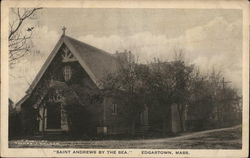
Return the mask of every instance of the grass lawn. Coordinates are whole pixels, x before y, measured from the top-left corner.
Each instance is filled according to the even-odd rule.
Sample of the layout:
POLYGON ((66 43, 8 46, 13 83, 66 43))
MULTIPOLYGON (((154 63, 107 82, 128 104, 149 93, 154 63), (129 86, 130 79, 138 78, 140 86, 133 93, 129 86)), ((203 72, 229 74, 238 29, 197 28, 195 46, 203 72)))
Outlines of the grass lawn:
POLYGON ((75 141, 69 140, 64 141, 54 140, 27 140, 23 139, 19 140, 13 140, 9 141, 9 147, 12 148, 117 148, 115 149, 122 148, 155 149, 241 149, 242 145, 242 126, 235 126, 235 127, 220 129, 198 132, 191 133, 176 137, 168 138, 147 139, 127 140, 73 140, 75 141))

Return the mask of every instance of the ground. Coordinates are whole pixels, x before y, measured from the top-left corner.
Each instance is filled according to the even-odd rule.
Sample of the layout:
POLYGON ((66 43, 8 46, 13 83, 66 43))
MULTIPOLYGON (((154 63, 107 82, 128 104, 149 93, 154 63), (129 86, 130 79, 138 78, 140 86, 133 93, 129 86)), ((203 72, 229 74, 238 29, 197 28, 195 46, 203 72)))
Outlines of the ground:
POLYGON ((236 126, 234 127, 211 130, 199 132, 190 133, 186 133, 176 137, 168 138, 149 139, 129 140, 98 140, 88 141, 84 140, 70 141, 63 141, 41 140, 13 140, 9 141, 9 147, 14 148, 118 148, 123 148, 154 149, 241 149, 242 145, 242 126, 236 126))

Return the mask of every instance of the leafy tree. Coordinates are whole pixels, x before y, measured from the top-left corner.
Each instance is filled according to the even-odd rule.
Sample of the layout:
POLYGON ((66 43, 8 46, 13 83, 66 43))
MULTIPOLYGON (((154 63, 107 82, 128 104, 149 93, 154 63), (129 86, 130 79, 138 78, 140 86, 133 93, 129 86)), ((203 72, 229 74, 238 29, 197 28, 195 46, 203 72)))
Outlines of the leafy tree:
POLYGON ((220 71, 213 70, 212 72, 205 75, 200 73, 197 69, 192 76, 191 89, 191 93, 190 102, 188 108, 188 113, 189 119, 193 120, 191 128, 198 130, 216 128, 233 125, 236 120, 241 120, 240 117, 239 107, 240 105, 240 98, 235 89, 227 86, 225 84, 224 78, 220 71))
POLYGON ((189 121, 188 128, 192 130, 199 130, 204 129, 207 125, 210 116, 213 111, 214 108, 213 103, 213 92, 211 92, 211 86, 207 81, 207 76, 202 75, 199 71, 198 69, 192 74, 192 78, 190 87, 190 91, 191 95, 189 101, 187 112, 188 113, 189 121))
POLYGON ((189 104, 190 94, 191 72, 192 74, 193 68, 192 64, 191 66, 186 65, 184 61, 182 60, 178 60, 174 62, 173 63, 173 70, 175 83, 174 92, 174 104, 178 105, 177 106, 177 110, 179 115, 181 131, 185 130, 184 129, 184 122, 185 124, 184 116, 186 109, 187 105, 189 104))
POLYGON ((103 80, 104 91, 103 92, 104 95, 110 94, 114 97, 119 97, 120 102, 121 102, 125 105, 123 109, 123 117, 126 118, 131 126, 131 133, 135 135, 135 127, 136 119, 138 118, 139 112, 143 110, 145 103, 146 105, 145 88, 145 83, 144 79, 147 75, 148 69, 145 65, 139 64, 137 64, 133 62, 129 62, 124 64, 124 63, 120 65, 120 69, 116 73, 108 74, 105 80, 103 80), (122 97, 118 96, 122 95, 122 97))
POLYGON ((160 60, 156 60, 150 65, 151 69, 149 77, 147 81, 148 90, 150 93, 149 97, 151 100, 151 106, 154 106, 159 109, 159 113, 162 117, 162 131, 164 136, 167 131, 167 125, 171 130, 171 108, 173 104, 176 104, 179 115, 180 123, 181 130, 183 131, 184 127, 184 113, 189 100, 190 95, 189 90, 189 85, 190 75, 193 69, 193 66, 187 66, 184 61, 180 58, 179 58, 171 62, 161 62, 160 60))

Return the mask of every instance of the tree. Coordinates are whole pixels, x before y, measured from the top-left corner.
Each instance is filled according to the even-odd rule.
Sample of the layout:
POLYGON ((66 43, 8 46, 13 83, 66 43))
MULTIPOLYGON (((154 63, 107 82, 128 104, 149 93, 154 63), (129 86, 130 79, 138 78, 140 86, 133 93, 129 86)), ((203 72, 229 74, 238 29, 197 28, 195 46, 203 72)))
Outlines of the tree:
POLYGON ((129 62, 125 63, 122 63, 119 67, 121 68, 115 73, 108 74, 106 78, 102 81, 102 83, 104 87, 104 95, 110 94, 115 98, 119 98, 119 101, 125 105, 127 105, 123 107, 123 116, 128 122, 131 126, 131 134, 134 135, 135 133, 135 124, 139 114, 143 109, 145 104, 146 104, 145 97, 145 93, 144 87, 145 89, 145 85, 144 79, 147 74, 147 66, 142 64, 138 64, 133 62, 129 62), (122 95, 122 97, 118 96, 122 95))
POLYGON ((215 97, 214 96, 214 87, 211 86, 211 83, 208 82, 208 76, 200 73, 199 69, 196 69, 192 74, 191 78, 190 89, 190 97, 187 111, 188 117, 188 121, 190 122, 187 122, 188 130, 200 130, 205 129, 208 125, 209 119, 211 115, 213 112, 216 101, 214 101, 215 97))
POLYGON ((174 75, 172 64, 171 62, 161 62, 160 60, 156 60, 149 65, 150 71, 148 76, 146 79, 146 85, 148 93, 147 97, 149 101, 151 107, 158 113, 158 118, 160 115, 161 119, 155 122, 161 122, 162 124, 162 133, 164 137, 167 133, 167 129, 171 129, 171 107, 173 103, 174 99, 174 88, 175 84, 174 75))
POLYGON ((218 128, 226 126, 230 126, 234 124, 240 120, 240 114, 239 107, 241 98, 237 93, 235 89, 225 85, 225 83, 224 78, 221 72, 213 70, 212 72, 205 75, 200 73, 197 69, 192 75, 190 90, 191 95, 189 104, 188 109, 188 115, 190 118, 189 129, 194 130, 201 130, 205 129, 218 128))
POLYGON ((106 92, 113 93, 115 97, 119 93, 121 94, 120 101, 125 103, 127 111, 125 112, 133 130, 135 125, 135 121, 138 115, 143 109, 143 105, 147 105, 151 111, 150 111, 152 129, 157 129, 157 131, 162 131, 164 137, 172 128, 172 115, 171 111, 173 105, 177 105, 177 110, 180 122, 181 132, 185 130, 186 119, 185 117, 186 111, 190 121, 189 125, 193 126, 191 130, 200 130, 204 129, 215 128, 218 121, 221 128, 226 120, 232 125, 233 120, 229 118, 240 118, 240 98, 237 94, 235 89, 226 86, 222 74, 214 71, 205 75, 200 72, 198 68, 196 69, 195 65, 190 65, 185 62, 183 56, 180 51, 173 62, 165 61, 155 60, 149 64, 143 64, 133 63, 121 67, 120 71, 113 74, 108 75, 106 82, 104 82, 104 89, 106 92), (154 119, 152 123, 152 118, 154 119))
POLYGON ((174 62, 173 63, 173 69, 175 85, 174 88, 174 99, 173 103, 177 105, 177 109, 179 117, 180 123, 181 131, 184 131, 184 125, 185 121, 184 116, 186 109, 186 108, 189 103, 190 93, 190 89, 191 75, 193 70, 193 66, 191 64, 190 66, 186 65, 184 61, 181 59, 179 59, 174 62))
POLYGON ((12 17, 9 23, 9 34, 8 38, 9 44, 9 62, 11 67, 14 64, 20 59, 29 53, 31 49, 31 41, 32 35, 34 28, 34 26, 27 26, 26 21, 31 20, 35 18, 35 13, 42 8, 23 8, 25 9, 17 8, 13 8, 12 7, 11 12, 12 17))
POLYGON ((126 110, 127 117, 131 125, 132 133, 134 133, 136 119, 137 119, 139 114, 143 109, 145 105, 146 105, 158 113, 158 118, 160 115, 162 125, 161 127, 163 136, 167 133, 167 129, 171 129, 171 108, 172 104, 177 104, 181 122, 180 120, 182 130, 183 128, 185 106, 187 103, 189 95, 188 87, 189 77, 192 70, 192 66, 186 66, 182 60, 178 60, 171 62, 163 62, 159 60, 156 60, 151 63, 147 65, 135 63, 123 64, 118 72, 111 74, 109 74, 104 83, 104 88, 106 92, 110 92, 114 94, 118 92, 122 93, 123 97, 121 97, 120 101, 124 102, 126 106, 126 110))

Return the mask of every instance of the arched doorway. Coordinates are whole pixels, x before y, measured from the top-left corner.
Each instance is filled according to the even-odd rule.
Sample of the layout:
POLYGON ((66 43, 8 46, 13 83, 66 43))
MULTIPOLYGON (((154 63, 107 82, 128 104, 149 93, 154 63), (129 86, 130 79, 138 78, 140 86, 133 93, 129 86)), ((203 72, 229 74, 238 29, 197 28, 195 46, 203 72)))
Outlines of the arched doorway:
POLYGON ((49 105, 47 107, 47 129, 61 129, 61 104, 59 103, 51 102, 53 103, 49 103, 49 105))

